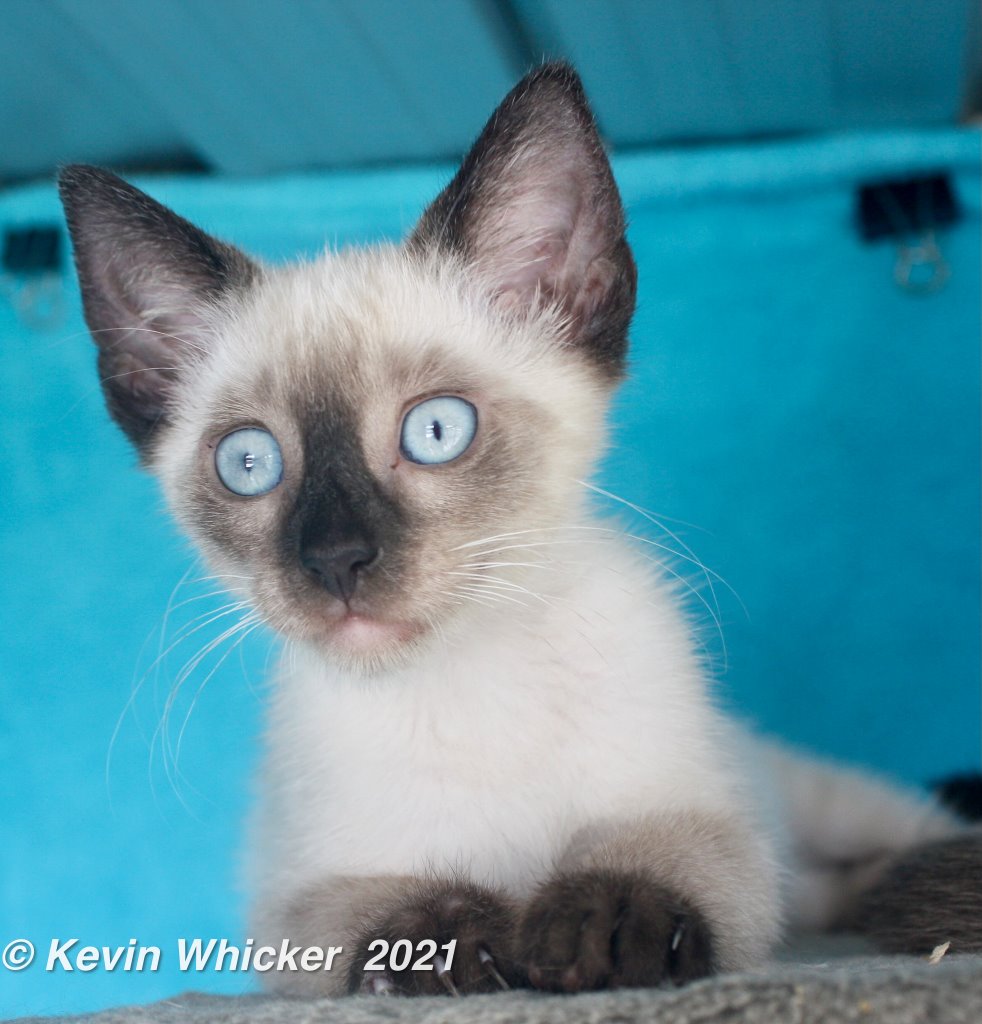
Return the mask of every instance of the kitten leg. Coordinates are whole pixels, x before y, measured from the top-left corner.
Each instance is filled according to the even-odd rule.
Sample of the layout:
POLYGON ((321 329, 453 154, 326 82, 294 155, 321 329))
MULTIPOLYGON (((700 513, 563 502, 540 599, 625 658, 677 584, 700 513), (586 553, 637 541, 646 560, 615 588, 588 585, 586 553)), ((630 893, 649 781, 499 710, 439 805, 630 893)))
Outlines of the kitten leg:
POLYGON ((841 925, 845 929, 865 935, 886 952, 928 955, 938 945, 949 942, 953 953, 982 952, 982 831, 977 828, 959 837, 922 844, 896 857, 884 870, 872 887, 861 896, 841 925))
POLYGON ((593 826, 576 834, 551 875, 539 888, 526 907, 519 928, 518 947, 532 984, 538 988, 569 991, 615 987, 653 986, 668 982, 680 984, 717 971, 749 966, 763 959, 778 935, 777 887, 768 851, 744 821, 719 814, 680 810, 644 818, 631 823, 593 826))
POLYGON ((769 781, 789 843, 787 888, 789 924, 794 930, 807 932, 841 927, 843 922, 851 919, 857 902, 898 858, 922 845, 959 836, 966 826, 928 796, 853 769, 806 757, 769 743, 758 744, 758 765, 769 781))
POLYGON ((331 971, 308 974, 280 972, 265 979, 272 989, 298 995, 389 994, 439 994, 462 995, 499 990, 524 980, 515 971, 513 951, 516 906, 500 891, 459 877, 410 876, 338 877, 326 880, 292 900, 286 908, 269 915, 263 933, 299 946, 343 945, 331 971), (375 940, 385 940, 389 951, 398 941, 408 940, 413 951, 406 966, 393 970, 388 954, 377 961, 384 970, 364 970, 379 948, 369 948, 375 940), (452 954, 442 947, 456 939, 452 954), (412 969, 422 958, 428 966, 412 969))

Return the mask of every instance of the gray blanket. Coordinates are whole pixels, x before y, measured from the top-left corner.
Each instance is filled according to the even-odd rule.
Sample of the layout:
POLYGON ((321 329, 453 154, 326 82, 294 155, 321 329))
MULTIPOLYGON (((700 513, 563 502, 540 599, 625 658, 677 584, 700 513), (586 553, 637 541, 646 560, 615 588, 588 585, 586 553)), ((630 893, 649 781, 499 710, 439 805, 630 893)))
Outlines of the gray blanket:
MULTIPOLYGON (((340 1000, 299 1001, 266 996, 224 997, 189 994, 147 1006, 116 1009, 83 1017, 57 1018, 58 1024, 307 1024, 585 1024, 736 1024, 830 1024, 867 1022, 871 1024, 982 1024, 982 956, 948 956, 935 965, 919 958, 865 957, 808 964, 778 964, 764 970, 709 979, 680 989, 623 991, 557 996, 520 991, 461 999, 434 997, 415 999, 364 995, 340 1000)), ((30 1024, 40 1024, 41 1018, 30 1018, 30 1024)))

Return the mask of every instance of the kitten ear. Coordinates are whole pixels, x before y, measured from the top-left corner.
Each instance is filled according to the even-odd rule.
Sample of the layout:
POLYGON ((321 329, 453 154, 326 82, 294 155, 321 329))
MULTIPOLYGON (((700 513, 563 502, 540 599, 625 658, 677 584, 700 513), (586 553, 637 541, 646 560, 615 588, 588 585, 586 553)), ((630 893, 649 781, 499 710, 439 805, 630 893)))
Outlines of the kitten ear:
POLYGON ((535 70, 517 85, 496 110, 449 185, 426 211, 408 243, 415 248, 453 250, 474 266, 499 300, 526 309, 540 302, 557 302, 569 318, 568 340, 586 351, 611 378, 622 373, 627 349, 627 330, 634 308, 637 272, 626 239, 623 206, 578 75, 567 63, 549 63, 535 70))
POLYGON ((241 252, 216 240, 110 172, 81 164, 64 167, 59 176, 59 189, 71 235, 86 321, 99 350, 98 366, 108 409, 144 457, 155 430, 167 420, 170 395, 181 373, 207 345, 207 310, 229 290, 246 286, 258 270, 241 252))

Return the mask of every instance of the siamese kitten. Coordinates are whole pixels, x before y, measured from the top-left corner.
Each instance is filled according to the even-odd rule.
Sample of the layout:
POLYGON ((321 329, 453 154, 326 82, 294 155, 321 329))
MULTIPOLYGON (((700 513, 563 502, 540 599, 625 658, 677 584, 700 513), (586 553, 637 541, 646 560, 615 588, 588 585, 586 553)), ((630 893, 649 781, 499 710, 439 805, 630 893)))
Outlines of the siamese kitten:
POLYGON ((268 268, 209 236, 108 172, 76 165, 62 172, 61 187, 108 408, 161 483, 175 515, 217 570, 241 578, 241 592, 287 643, 269 715, 258 838, 253 937, 259 942, 344 947, 331 970, 266 975, 275 987, 300 993, 485 991, 516 984, 565 991, 678 982, 761 963, 787 926, 826 927, 842 920, 897 853, 960 833, 960 826, 940 808, 853 774, 817 765, 745 738, 716 711, 678 596, 644 556, 589 512, 583 485, 603 446, 605 406, 623 374, 637 279, 620 199, 579 80, 566 64, 548 64, 532 73, 501 103, 454 177, 403 244, 326 254, 315 262, 268 268), (458 942, 448 969, 444 952, 432 970, 363 970, 375 939, 458 942))

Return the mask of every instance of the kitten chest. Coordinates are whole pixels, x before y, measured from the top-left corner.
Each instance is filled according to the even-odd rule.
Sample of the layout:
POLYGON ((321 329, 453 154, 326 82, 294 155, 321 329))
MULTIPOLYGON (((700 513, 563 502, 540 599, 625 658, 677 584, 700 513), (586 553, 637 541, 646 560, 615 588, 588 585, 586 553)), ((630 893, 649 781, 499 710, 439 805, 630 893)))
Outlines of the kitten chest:
POLYGON ((311 873, 398 873, 451 867, 522 890, 549 865, 573 831, 597 818, 636 816, 673 800, 681 779, 690 787, 707 768, 699 753, 704 733, 700 700, 670 699, 671 715, 662 712, 657 679, 641 679, 639 666, 579 659, 576 666, 525 659, 493 664, 476 659, 459 679, 421 675, 395 685, 325 687, 321 677, 300 678, 279 700, 270 737, 271 799, 291 858, 303 860, 311 873))

